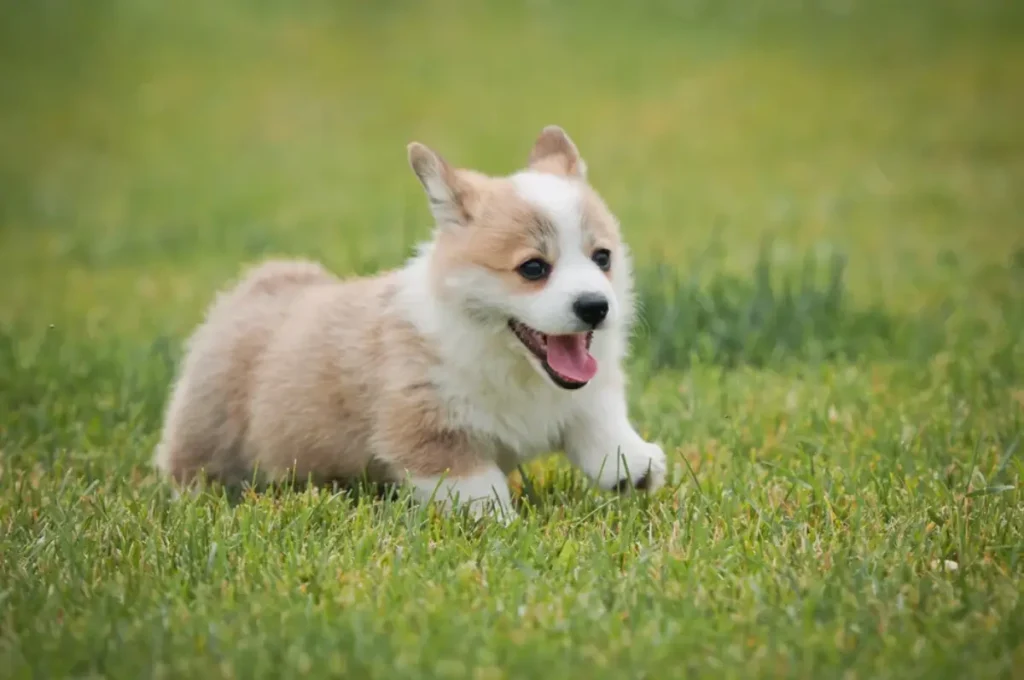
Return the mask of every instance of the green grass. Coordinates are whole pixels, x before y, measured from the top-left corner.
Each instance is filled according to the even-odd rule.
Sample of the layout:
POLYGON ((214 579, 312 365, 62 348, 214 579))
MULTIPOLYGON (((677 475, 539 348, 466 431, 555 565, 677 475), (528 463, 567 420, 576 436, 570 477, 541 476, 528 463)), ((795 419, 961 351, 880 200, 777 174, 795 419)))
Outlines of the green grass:
POLYGON ((1024 126, 1024 10, 1009 0, 853 0, 845 2, 529 2, 177 2, 37 0, 0 5, 0 677, 609 677, 1024 677, 1024 126), (396 265, 429 230, 426 203, 405 161, 405 143, 419 138, 456 162, 499 174, 522 165, 533 137, 549 122, 569 129, 635 249, 643 312, 630 362, 630 404, 639 429, 664 444, 673 464, 674 486, 651 498, 610 496, 592 490, 555 458, 530 466, 518 484, 522 522, 510 527, 440 516, 405 503, 312 490, 176 501, 148 466, 181 344, 215 291, 251 262, 274 253, 316 257, 343 274, 396 265))

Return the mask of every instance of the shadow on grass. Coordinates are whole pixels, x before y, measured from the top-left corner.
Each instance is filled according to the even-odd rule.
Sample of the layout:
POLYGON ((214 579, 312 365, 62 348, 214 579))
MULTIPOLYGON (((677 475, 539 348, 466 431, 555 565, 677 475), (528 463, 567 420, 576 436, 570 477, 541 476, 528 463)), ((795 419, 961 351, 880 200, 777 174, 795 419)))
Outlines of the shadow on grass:
POLYGON ((342 495, 354 503, 363 501, 374 502, 379 501, 411 503, 410 499, 404 497, 402 486, 395 484, 375 482, 365 478, 321 480, 303 480, 294 477, 285 480, 274 482, 259 480, 243 483, 230 483, 226 484, 215 481, 202 480, 193 486, 192 490, 201 493, 224 497, 229 504, 237 505, 245 501, 247 497, 255 495, 279 498, 313 489, 332 495, 342 495))

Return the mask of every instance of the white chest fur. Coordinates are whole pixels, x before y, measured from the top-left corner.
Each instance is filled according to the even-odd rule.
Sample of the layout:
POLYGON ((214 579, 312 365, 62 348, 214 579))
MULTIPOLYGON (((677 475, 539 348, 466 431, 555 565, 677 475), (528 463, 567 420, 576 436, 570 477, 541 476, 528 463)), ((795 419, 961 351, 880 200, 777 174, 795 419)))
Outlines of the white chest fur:
POLYGON ((404 282, 397 299, 397 311, 410 321, 431 345, 440 360, 431 377, 438 390, 452 426, 467 429, 494 447, 491 453, 497 460, 511 454, 520 461, 549 453, 560 445, 564 426, 579 407, 580 394, 554 387, 522 358, 515 336, 503 325, 483 326, 469 319, 459 309, 450 309, 433 298, 425 281, 426 258, 413 259, 403 273, 404 282))
POLYGON ((505 450, 521 461, 545 454, 560 446, 564 426, 578 407, 576 394, 559 389, 545 382, 543 377, 503 345, 518 342, 514 337, 464 337, 448 337, 444 343, 449 346, 442 351, 446 358, 433 375, 452 425, 470 430, 479 438, 493 442, 496 457, 505 450))

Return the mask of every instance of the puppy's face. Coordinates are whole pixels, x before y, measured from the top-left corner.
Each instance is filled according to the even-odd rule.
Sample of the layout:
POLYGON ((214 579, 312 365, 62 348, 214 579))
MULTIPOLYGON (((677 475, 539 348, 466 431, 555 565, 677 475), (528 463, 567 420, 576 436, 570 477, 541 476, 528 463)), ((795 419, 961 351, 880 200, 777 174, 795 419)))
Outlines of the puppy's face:
POLYGON ((502 179, 450 167, 437 154, 418 144, 410 145, 410 161, 425 188, 438 224, 433 251, 434 284, 440 296, 456 302, 476 323, 507 335, 513 350, 521 353, 538 371, 564 390, 584 387, 600 369, 590 350, 595 333, 614 331, 624 321, 629 269, 616 220, 585 179, 585 166, 571 140, 558 128, 546 128, 532 149, 529 169, 502 179))

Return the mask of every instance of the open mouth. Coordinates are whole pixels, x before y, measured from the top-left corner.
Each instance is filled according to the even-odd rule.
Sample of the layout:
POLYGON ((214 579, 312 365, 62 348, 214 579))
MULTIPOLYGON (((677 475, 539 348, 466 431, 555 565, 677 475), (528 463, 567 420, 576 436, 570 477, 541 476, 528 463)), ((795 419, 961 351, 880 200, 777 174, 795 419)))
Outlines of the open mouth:
POLYGON ((508 324, 513 333, 540 362, 545 371, 555 384, 564 389, 578 389, 586 385, 597 372, 597 362, 589 352, 593 332, 558 335, 550 335, 542 333, 518 321, 510 319, 508 324))

